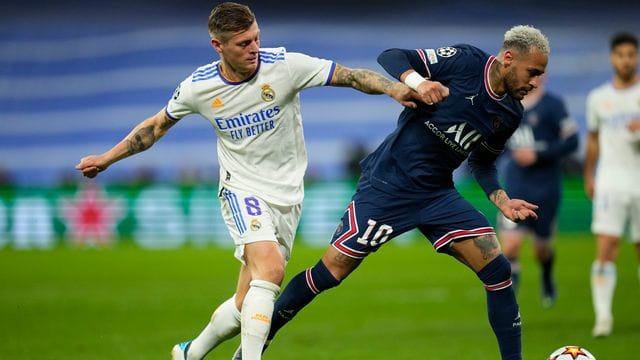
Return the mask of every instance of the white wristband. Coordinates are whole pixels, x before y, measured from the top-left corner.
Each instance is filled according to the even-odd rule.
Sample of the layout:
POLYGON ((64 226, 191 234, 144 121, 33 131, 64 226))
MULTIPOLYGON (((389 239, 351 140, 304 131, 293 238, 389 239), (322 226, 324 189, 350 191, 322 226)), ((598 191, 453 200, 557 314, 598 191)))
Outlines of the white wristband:
POLYGON ((411 73, 405 77, 404 82, 404 83, 412 89, 417 91, 419 85, 425 81, 426 81, 426 79, 416 72, 411 73))

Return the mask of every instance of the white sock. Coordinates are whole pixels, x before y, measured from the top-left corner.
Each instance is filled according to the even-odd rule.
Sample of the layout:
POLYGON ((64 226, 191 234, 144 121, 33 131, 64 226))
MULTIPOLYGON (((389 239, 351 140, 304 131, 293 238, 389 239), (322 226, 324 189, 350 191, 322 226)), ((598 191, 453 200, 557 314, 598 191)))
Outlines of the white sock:
POLYGON ((199 360, 204 358, 207 353, 226 340, 235 336, 240 332, 241 318, 240 313, 236 307, 235 302, 235 295, 229 299, 222 303, 213 313, 210 321, 198 336, 192 341, 187 354, 187 360, 199 360))
POLYGON ((271 323, 271 319, 275 300, 280 290, 279 286, 271 282, 260 280, 252 280, 242 306, 241 316, 242 360, 257 360, 261 359, 262 350, 269 332, 271 323))
POLYGON ((615 262, 608 262, 600 263, 599 261, 595 261, 592 266, 591 277, 592 297, 596 320, 597 321, 612 319, 612 302, 617 279, 615 262))

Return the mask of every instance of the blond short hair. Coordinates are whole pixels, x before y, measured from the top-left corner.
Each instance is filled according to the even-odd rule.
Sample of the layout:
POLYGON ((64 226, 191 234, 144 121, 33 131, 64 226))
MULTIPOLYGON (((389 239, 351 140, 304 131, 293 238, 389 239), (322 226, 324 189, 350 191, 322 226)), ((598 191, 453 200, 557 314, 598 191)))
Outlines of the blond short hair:
POLYGON ((502 50, 513 49, 519 52, 528 53, 535 49, 536 49, 546 55, 550 54, 550 47, 548 38, 538 29, 529 25, 519 25, 513 27, 506 32, 505 31, 502 50))

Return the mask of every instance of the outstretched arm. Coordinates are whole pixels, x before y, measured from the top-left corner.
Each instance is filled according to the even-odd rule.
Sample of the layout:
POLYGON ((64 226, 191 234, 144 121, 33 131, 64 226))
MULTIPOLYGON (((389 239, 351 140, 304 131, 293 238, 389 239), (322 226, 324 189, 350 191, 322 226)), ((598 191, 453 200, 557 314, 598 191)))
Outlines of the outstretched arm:
POLYGON ((436 104, 445 100, 449 95, 449 89, 438 81, 428 80, 425 77, 428 72, 422 62, 417 60, 415 55, 412 57, 412 51, 401 49, 389 49, 381 53, 378 57, 378 62, 390 75, 406 84, 417 92, 421 101, 429 105, 436 104))
POLYGON ((125 138, 105 153, 98 155, 90 155, 82 158, 79 163, 75 168, 80 171, 85 176, 91 178, 95 177, 98 173, 105 170, 112 164, 122 159, 143 151, 149 148, 167 132, 170 127, 174 125, 177 121, 167 116, 164 107, 161 111, 138 124, 125 138))
POLYGON ((483 141, 470 155, 468 159, 468 164, 472 173, 481 187, 499 210, 509 219, 515 222, 521 221, 530 218, 537 219, 537 215, 535 212, 538 206, 519 199, 510 199, 506 192, 500 186, 497 176, 497 171, 495 165, 495 160, 502 150, 492 147, 483 141))
POLYGON ((364 93, 371 94, 387 94, 404 106, 414 108, 418 105, 414 102, 418 99, 417 94, 404 84, 392 81, 373 71, 364 69, 352 69, 336 64, 335 70, 330 82, 331 86, 351 87, 364 93))
POLYGON ((506 192, 502 189, 497 189, 489 195, 490 200, 494 203, 497 208, 503 213, 505 217, 512 221, 517 222, 531 218, 536 220, 538 217, 535 211, 539 206, 532 204, 520 199, 510 199, 506 192))

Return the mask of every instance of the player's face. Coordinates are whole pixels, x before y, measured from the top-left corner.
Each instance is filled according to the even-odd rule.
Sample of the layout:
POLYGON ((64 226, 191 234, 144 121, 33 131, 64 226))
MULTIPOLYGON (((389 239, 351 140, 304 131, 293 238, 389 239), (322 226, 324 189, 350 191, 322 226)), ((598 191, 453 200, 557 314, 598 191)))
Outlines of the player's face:
POLYGON ((624 80, 630 80, 635 77, 638 60, 637 61, 638 49, 633 44, 627 43, 622 43, 613 48, 610 55, 610 60, 613 66, 616 76, 624 80))
POLYGON ((212 39, 212 45, 228 65, 232 67, 235 72, 243 74, 250 74, 256 71, 259 60, 260 36, 260 29, 255 21, 247 30, 233 34, 225 41, 220 41, 216 39, 212 39))
POLYGON ((527 93, 538 87, 541 81, 541 75, 544 74, 548 60, 547 56, 539 51, 535 50, 527 54, 508 50, 505 54, 505 65, 509 64, 505 76, 505 89, 509 95, 518 100, 522 100, 527 93))

